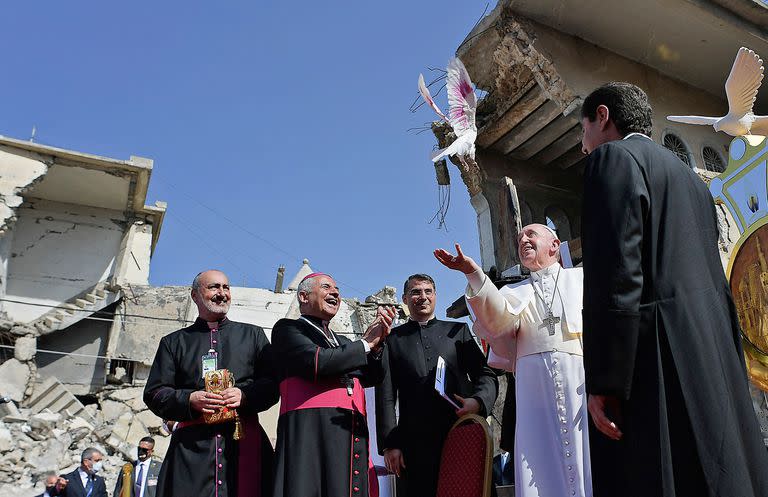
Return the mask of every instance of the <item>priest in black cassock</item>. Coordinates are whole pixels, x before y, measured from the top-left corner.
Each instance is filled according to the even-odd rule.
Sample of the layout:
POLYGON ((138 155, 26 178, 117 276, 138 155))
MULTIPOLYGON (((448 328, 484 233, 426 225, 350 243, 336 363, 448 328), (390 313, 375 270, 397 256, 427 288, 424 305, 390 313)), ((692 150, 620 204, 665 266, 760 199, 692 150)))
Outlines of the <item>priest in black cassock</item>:
POLYGON ((471 413, 486 417, 493 407, 498 391, 498 381, 496 375, 487 365, 485 357, 465 323, 437 320, 434 314, 437 297, 434 280, 427 274, 414 274, 407 279, 404 286, 403 300, 408 307, 410 318, 406 324, 394 328, 386 343, 384 353, 385 376, 381 384, 376 387, 376 419, 379 450, 384 456, 387 468, 400 477, 397 496, 418 497, 434 497, 437 490, 439 467, 443 444, 450 428, 460 416, 471 413), (454 400, 459 405, 458 409, 437 393, 434 386, 437 359, 442 356, 456 380, 458 391, 454 400), (399 398, 399 421, 395 414, 395 406, 399 398))
POLYGON ((748 389, 737 315, 717 250, 718 228, 713 200, 703 181, 671 152, 651 141, 651 108, 642 89, 627 83, 611 83, 597 89, 585 99, 582 109, 583 149, 589 156, 584 178, 583 222, 582 231, 584 278, 584 351, 589 410, 600 433, 599 443, 591 445, 594 496, 700 496, 765 497, 768 493, 768 461, 748 389))
POLYGON ((328 324, 338 311, 341 303, 339 291, 333 278, 323 273, 311 273, 298 284, 297 293, 301 315, 299 319, 281 319, 274 326, 272 336, 276 361, 281 371, 281 408, 278 423, 276 449, 276 471, 273 497, 375 497, 379 494, 376 477, 369 459, 368 437, 364 388, 380 383, 383 373, 381 354, 383 342, 389 332, 396 311, 390 307, 380 307, 376 319, 360 340, 353 341, 330 330, 328 324))
POLYGON ((192 325, 167 335, 161 339, 144 392, 144 400, 150 410, 161 418, 178 421, 158 478, 156 497, 187 496, 216 497, 268 497, 271 490, 273 453, 272 448, 258 421, 258 413, 274 405, 278 399, 278 385, 272 374, 271 347, 262 327, 230 321, 226 317, 231 299, 228 277, 220 271, 206 271, 196 275, 192 286, 191 295, 200 315, 192 325), (238 410, 245 432, 241 441, 233 440, 235 422, 208 425, 203 422, 202 415, 225 407, 238 410), (205 391, 204 368, 227 369, 235 376, 235 387, 224 390, 221 395, 205 391))

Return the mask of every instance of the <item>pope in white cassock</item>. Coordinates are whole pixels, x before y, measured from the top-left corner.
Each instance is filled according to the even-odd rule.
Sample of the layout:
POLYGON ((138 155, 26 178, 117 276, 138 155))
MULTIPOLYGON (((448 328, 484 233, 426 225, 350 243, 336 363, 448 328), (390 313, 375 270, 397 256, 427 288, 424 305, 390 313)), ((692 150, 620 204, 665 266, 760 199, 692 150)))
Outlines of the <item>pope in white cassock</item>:
POLYGON ((441 248, 434 252, 437 259, 448 268, 463 272, 468 280, 467 301, 476 319, 473 331, 491 345, 490 365, 515 372, 517 405, 514 455, 516 497, 592 497, 588 434, 588 419, 582 346, 582 292, 583 274, 581 268, 563 269, 558 261, 560 242, 553 230, 541 224, 532 224, 523 228, 518 237, 518 254, 523 265, 532 272, 529 279, 498 289, 472 258, 463 254, 459 245, 455 256, 441 248))

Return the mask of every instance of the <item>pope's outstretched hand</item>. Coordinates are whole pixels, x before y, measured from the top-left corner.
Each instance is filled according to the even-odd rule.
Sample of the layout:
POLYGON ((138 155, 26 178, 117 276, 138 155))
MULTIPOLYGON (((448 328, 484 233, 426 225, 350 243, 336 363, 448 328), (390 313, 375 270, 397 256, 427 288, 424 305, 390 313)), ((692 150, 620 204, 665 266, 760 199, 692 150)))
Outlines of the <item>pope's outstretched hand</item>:
POLYGON ((466 274, 470 274, 481 269, 471 257, 464 255, 458 242, 455 246, 457 253, 455 256, 449 252, 443 249, 436 249, 433 253, 439 262, 450 269, 456 270, 466 274))

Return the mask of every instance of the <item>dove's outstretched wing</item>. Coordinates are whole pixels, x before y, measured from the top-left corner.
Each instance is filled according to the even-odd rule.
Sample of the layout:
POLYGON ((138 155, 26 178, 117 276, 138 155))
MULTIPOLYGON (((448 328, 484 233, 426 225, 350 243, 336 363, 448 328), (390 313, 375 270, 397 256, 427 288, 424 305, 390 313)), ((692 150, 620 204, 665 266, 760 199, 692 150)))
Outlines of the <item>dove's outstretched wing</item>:
POLYGON ((763 60, 753 51, 742 46, 738 52, 725 86, 729 109, 729 114, 738 118, 752 112, 752 107, 763 78, 763 60))
POLYGON ((449 63, 447 70, 447 90, 449 105, 449 122, 457 136, 464 134, 469 130, 476 131, 475 115, 477 104, 477 100, 472 83, 470 79, 467 71, 462 62, 457 58, 453 58, 449 63))
POLYGON ((716 117, 698 116, 667 116, 667 119, 671 121, 690 124, 707 125, 714 125, 720 118, 716 117))
POLYGON ((756 116, 754 122, 752 123, 750 133, 753 135, 757 135, 768 136, 768 116, 756 116))
POLYGON ((432 97, 430 92, 425 83, 424 78, 421 73, 418 80, 418 87, 419 91, 423 98, 428 104, 443 120, 448 121, 446 117, 440 109, 435 103, 432 97))

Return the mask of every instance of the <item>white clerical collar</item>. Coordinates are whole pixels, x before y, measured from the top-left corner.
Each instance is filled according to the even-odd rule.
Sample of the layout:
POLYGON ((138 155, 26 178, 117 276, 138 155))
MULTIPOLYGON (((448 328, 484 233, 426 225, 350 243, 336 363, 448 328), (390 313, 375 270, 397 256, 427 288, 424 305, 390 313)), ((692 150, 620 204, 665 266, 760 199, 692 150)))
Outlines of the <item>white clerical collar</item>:
POLYGON ((542 269, 536 271, 532 271, 531 274, 535 276, 536 278, 540 279, 546 276, 552 276, 556 275, 560 268, 560 265, 556 262, 542 269))
POLYGON ((637 135, 644 137, 650 140, 652 139, 648 136, 642 133, 636 132, 632 132, 623 137, 622 140, 625 140, 632 136, 637 135))
POLYGON ((430 318, 425 321, 418 321, 409 316, 409 320, 411 321, 418 322, 419 325, 423 327, 427 325, 431 321, 435 318, 434 313, 430 318))

